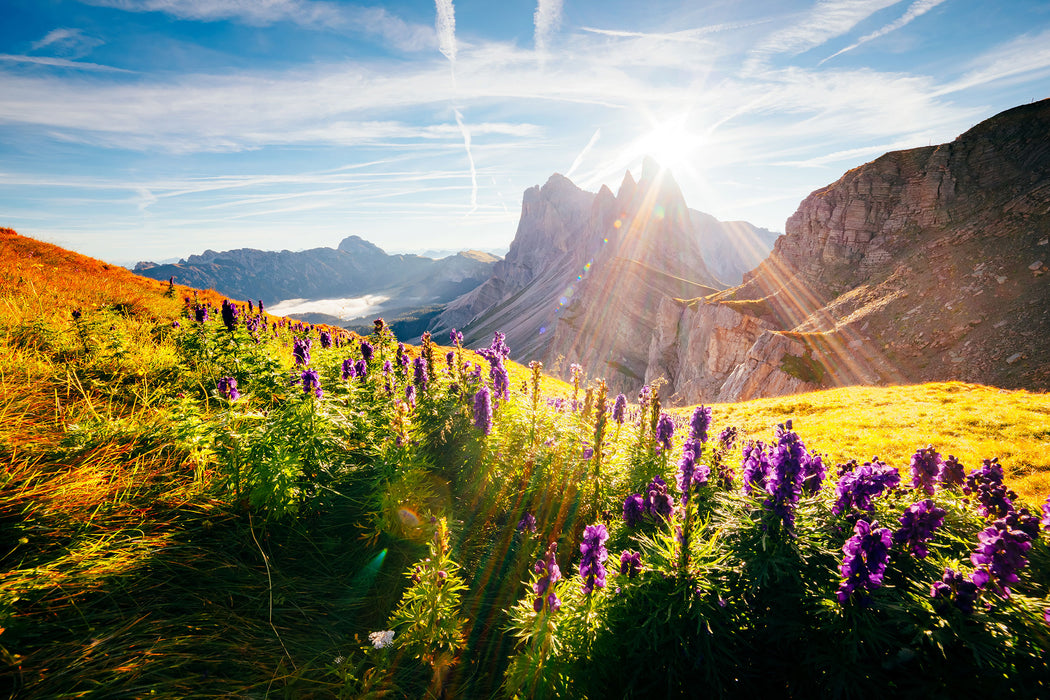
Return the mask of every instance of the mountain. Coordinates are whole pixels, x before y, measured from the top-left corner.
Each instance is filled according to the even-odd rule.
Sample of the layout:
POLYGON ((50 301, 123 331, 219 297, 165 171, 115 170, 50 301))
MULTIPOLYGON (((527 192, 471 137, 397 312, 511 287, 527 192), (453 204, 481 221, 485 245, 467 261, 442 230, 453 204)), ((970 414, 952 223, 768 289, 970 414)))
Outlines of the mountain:
POLYGON ((504 332, 516 360, 540 359, 564 375, 570 363, 580 363, 591 376, 604 376, 615 387, 632 385, 637 390, 646 367, 649 335, 660 300, 665 296, 692 297, 723 289, 722 276, 738 276, 760 262, 771 248, 772 234, 742 222, 724 224, 703 213, 690 210, 671 174, 647 158, 637 183, 628 171, 616 195, 604 185, 597 194, 584 191, 560 174, 552 175, 545 185, 525 191, 518 228, 506 257, 495 265, 489 280, 451 303, 430 325, 435 335, 456 327, 463 332, 467 345, 487 343, 495 331, 504 332), (708 261, 717 259, 717 272, 712 271, 708 261), (735 252, 718 257, 717 249, 735 252), (713 250, 710 259, 705 244, 713 250))
POLYGON ((736 287, 689 300, 663 299, 649 347, 648 382, 661 375, 670 381, 665 391, 680 402, 741 400, 835 385, 914 382, 955 379, 1030 390, 1050 389, 1050 244, 1050 99, 1008 110, 970 129, 950 143, 888 153, 808 196, 790 218, 771 255, 736 287))
POLYGON ((446 302, 470 290, 487 279, 497 258, 478 251, 465 251, 437 260, 416 255, 389 255, 375 245, 355 235, 342 240, 337 248, 317 248, 299 252, 240 249, 222 252, 209 250, 172 264, 138 263, 133 270, 138 274, 162 281, 174 276, 179 283, 203 289, 213 289, 235 299, 261 299, 269 306, 286 299, 334 299, 367 295, 384 295, 396 300, 399 308, 446 302))

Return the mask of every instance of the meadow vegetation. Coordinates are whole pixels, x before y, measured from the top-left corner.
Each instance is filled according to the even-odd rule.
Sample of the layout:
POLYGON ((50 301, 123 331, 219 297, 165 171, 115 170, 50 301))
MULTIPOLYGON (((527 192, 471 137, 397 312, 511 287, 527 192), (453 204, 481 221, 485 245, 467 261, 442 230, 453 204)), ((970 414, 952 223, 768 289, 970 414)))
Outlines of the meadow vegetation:
POLYGON ((1050 697, 1050 396, 960 383, 850 388, 735 404, 667 410, 649 387, 633 397, 613 397, 598 378, 562 382, 512 362, 498 334, 488 348, 466 349, 457 335, 406 348, 380 320, 367 337, 272 317, 256 306, 145 278, 0 229, 0 652, 4 665, 0 688, 18 698, 263 697, 654 697, 688 695, 751 697, 770 691, 791 697, 973 696, 992 692, 1021 697, 1050 697))

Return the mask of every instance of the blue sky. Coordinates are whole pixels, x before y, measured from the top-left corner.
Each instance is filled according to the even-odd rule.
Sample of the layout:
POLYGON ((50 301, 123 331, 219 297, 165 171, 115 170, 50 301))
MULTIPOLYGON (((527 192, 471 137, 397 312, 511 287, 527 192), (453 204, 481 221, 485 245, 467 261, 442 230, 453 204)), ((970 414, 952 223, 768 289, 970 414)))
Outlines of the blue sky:
POLYGON ((357 4, 332 0, 0 0, 0 226, 111 261, 157 260, 237 247, 296 250, 335 244, 355 233, 390 251, 501 247, 513 239, 523 191, 559 171, 593 192, 606 183, 615 190, 628 168, 637 173, 646 152, 672 171, 691 206, 726 220, 744 219, 780 232, 805 195, 886 151, 944 142, 1003 109, 1050 96, 1050 3, 1040 0, 994 3, 966 0, 667 1, 447 0, 357 4))

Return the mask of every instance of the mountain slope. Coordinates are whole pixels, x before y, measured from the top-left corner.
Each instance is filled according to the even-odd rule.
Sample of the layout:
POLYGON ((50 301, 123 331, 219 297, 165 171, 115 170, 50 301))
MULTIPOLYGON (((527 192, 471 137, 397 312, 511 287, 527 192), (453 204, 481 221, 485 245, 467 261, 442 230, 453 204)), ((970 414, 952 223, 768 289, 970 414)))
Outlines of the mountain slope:
POLYGON ((650 346, 650 376, 663 372, 681 401, 742 399, 824 386, 959 379, 1012 388, 1047 389, 1050 385, 1050 276, 1045 274, 1050 257, 1050 99, 1009 110, 975 126, 951 143, 888 153, 808 196, 790 219, 772 254, 737 287, 665 310, 662 337, 650 346), (752 341, 743 359, 697 370, 681 360, 681 349, 712 358, 725 357, 726 351, 704 340, 704 336, 733 340, 733 351, 752 341))

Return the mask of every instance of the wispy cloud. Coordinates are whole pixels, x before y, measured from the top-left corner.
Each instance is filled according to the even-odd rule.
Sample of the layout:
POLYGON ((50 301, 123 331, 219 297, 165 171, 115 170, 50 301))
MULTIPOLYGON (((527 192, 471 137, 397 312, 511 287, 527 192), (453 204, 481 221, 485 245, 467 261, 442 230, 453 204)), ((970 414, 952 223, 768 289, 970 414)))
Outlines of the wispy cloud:
POLYGON ((409 51, 423 50, 433 46, 433 33, 428 27, 408 23, 382 8, 357 6, 318 0, 79 0, 86 4, 109 7, 132 12, 160 12, 183 20, 210 21, 230 20, 253 26, 267 26, 283 22, 289 22, 306 28, 351 31, 380 37, 399 49, 409 51))
POLYGON ((822 65, 826 62, 836 57, 854 49, 865 43, 881 37, 903 27, 912 21, 933 9, 946 0, 916 0, 901 17, 876 31, 862 37, 852 44, 842 49, 828 57, 820 61, 818 65, 822 65))
POLYGON ((22 55, 0 54, 0 61, 33 64, 87 71, 130 73, 134 72, 125 69, 93 63, 51 57, 22 55))
POLYGON ((601 130, 599 127, 594 133, 586 145, 575 158, 569 170, 565 173, 565 177, 570 178, 577 170, 582 163, 585 157, 591 150, 599 140, 601 134, 601 130))
POLYGON ((796 55, 821 45, 829 40, 844 34, 876 12, 898 3, 901 0, 819 0, 809 11, 788 26, 771 34, 754 49, 745 68, 749 71, 757 70, 772 56, 778 54, 796 55))
POLYGON ((562 12, 562 0, 537 0, 537 5, 534 14, 534 43, 535 49, 540 58, 541 63, 545 62, 551 37, 560 25, 562 12))
POLYGON ((435 0, 436 12, 435 28, 438 36, 439 50, 447 58, 454 69, 457 51, 457 46, 455 32, 455 18, 452 0, 435 0))
POLYGON ((670 32, 647 32, 612 29, 605 29, 586 26, 579 28, 584 32, 611 37, 622 38, 640 38, 671 42, 690 43, 701 43, 707 35, 765 24, 774 21, 770 17, 753 21, 744 22, 726 23, 670 32))
POLYGON ((52 52, 68 58, 78 58, 84 55, 94 48, 104 43, 101 39, 85 35, 81 29, 63 27, 52 30, 42 38, 32 43, 32 51, 39 51, 46 48, 52 52))
MULTIPOLYGON (((977 86, 994 82, 999 83, 1012 79, 1032 79, 1037 76, 1050 73, 1050 29, 1037 34, 1027 34, 976 58, 970 62, 969 69, 962 77, 944 86, 937 91, 937 96, 958 92, 977 86)), ((1032 97, 1046 97, 1045 91, 1032 97)))
POLYGON ((462 115, 458 109, 454 110, 456 121, 462 133, 466 155, 468 160, 471 182, 471 193, 470 197, 471 213, 478 207, 478 194, 477 173, 473 156, 471 152, 471 134, 464 124, 462 115))

